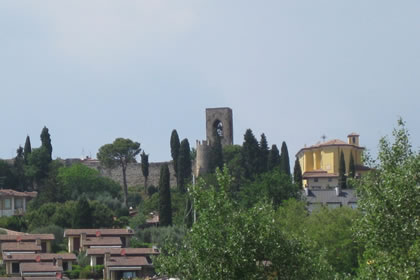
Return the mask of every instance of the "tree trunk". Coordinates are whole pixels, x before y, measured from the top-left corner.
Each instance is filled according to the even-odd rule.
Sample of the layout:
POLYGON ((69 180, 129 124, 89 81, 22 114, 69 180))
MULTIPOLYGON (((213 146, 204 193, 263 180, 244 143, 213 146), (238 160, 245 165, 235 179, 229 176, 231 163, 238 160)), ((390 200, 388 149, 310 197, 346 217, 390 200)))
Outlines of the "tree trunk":
POLYGON ((126 171, 126 166, 123 165, 122 167, 123 181, 123 191, 124 201, 124 205, 128 208, 127 200, 128 194, 127 188, 126 171))

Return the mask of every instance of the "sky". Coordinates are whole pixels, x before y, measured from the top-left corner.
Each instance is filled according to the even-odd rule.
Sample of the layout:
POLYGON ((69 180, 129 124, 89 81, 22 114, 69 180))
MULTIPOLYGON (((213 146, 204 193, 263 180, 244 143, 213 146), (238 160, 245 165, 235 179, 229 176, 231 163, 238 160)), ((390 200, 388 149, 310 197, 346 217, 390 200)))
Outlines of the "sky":
POLYGON ((354 0, 350 1, 324 0, 281 1, 213 0, 162 0, 134 1, 80 0, 64 1, 2 0, 0 4, 0 125, 0 158, 13 158, 19 145, 23 146, 27 135, 31 137, 32 147, 40 146, 39 136, 43 127, 48 127, 52 141, 54 158, 95 157, 99 148, 119 137, 129 138, 140 143, 152 162, 170 160, 170 132, 176 128, 181 139, 188 138, 193 148, 197 140, 205 139, 205 108, 231 107, 234 115, 234 144, 242 144, 245 130, 251 127, 258 140, 262 132, 266 134, 269 145, 286 141, 291 159, 305 145, 317 144, 324 134, 328 139, 346 139, 347 133, 356 132, 360 134, 360 143, 375 155, 380 137, 391 134, 400 116, 405 120, 415 149, 420 147, 420 1, 354 0))

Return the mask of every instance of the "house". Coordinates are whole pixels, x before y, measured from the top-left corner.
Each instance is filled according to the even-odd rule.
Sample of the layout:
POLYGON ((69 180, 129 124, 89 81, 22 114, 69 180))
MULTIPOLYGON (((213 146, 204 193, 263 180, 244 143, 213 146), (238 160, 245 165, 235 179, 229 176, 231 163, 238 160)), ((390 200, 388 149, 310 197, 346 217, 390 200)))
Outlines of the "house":
POLYGON ((13 254, 9 253, 3 253, 2 258, 3 256, 3 262, 5 265, 6 270, 6 274, 14 276, 17 276, 21 274, 20 268, 20 264, 25 263, 45 262, 54 263, 61 258, 62 264, 63 271, 72 271, 72 266, 76 261, 77 259, 75 255, 71 253, 59 254, 40 254, 24 253, 26 254, 18 253, 13 254))
POLYGON ((114 248, 129 247, 130 238, 134 235, 134 231, 131 229, 67 229, 64 233, 64 237, 68 238, 68 252, 84 250, 88 248, 116 247, 114 248))
POLYGON ((307 147, 302 148, 296 155, 299 161, 302 172, 303 184, 311 189, 320 189, 333 188, 338 186, 339 165, 341 153, 343 153, 345 162, 346 172, 348 175, 350 164, 350 158, 353 157, 355 168, 356 177, 360 176, 370 168, 363 166, 362 159, 363 152, 365 148, 359 145, 359 135, 355 133, 352 133, 347 136, 348 138, 347 142, 337 139, 332 140, 307 147))
POLYGON ((140 256, 149 257, 153 255, 157 255, 160 254, 159 250, 156 248, 100 248, 94 248, 92 249, 87 249, 86 255, 90 257, 90 265, 92 266, 99 265, 103 265, 105 256, 106 253, 110 253, 111 257, 114 256, 119 256, 123 255, 131 257, 134 256, 140 256))
POLYGON ((28 201, 37 196, 37 192, 20 192, 10 189, 0 189, 0 217, 4 216, 23 215, 25 212, 28 201))
POLYGON ((9 243, 35 243, 41 246, 41 252, 44 253, 50 253, 51 251, 52 242, 55 238, 53 234, 20 234, 18 235, 0 235, 0 244, 9 243))
POLYGON ((5 243, 1 243, 1 252, 2 254, 9 253, 7 254, 24 253, 28 254, 30 253, 34 254, 36 253, 40 253, 42 249, 41 245, 34 242, 33 243, 27 242, 9 242, 5 243))
POLYGON ((110 280, 123 279, 141 277, 143 278, 155 275, 153 266, 151 262, 148 258, 141 256, 135 256, 135 257, 123 255, 124 256, 113 256, 109 253, 105 253, 104 270, 104 280, 110 280))
POLYGON ((356 195, 356 190, 352 189, 341 189, 337 187, 333 189, 313 189, 305 188, 302 194, 303 198, 306 199, 308 211, 311 212, 324 206, 332 209, 345 206, 350 207, 354 209, 357 208, 357 203, 358 199, 356 195))
POLYGON ((35 277, 43 279, 46 279, 43 277, 54 277, 57 279, 62 279, 63 277, 63 269, 62 264, 60 259, 58 259, 55 263, 49 262, 21 263, 20 266, 21 276, 24 277, 35 277))

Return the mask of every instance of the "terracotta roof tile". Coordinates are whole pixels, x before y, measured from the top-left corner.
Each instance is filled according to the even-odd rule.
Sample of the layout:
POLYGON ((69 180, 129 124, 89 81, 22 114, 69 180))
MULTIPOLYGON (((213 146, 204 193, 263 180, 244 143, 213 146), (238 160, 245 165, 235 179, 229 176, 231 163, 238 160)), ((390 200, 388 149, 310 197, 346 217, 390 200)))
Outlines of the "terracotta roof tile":
POLYGON ((81 233, 86 233, 87 236, 95 236, 98 231, 100 232, 101 236, 129 236, 134 235, 134 231, 131 229, 66 229, 64 233, 65 238, 66 237, 71 236, 77 236, 83 234, 81 233))
POLYGON ((15 254, 11 254, 3 253, 3 260, 4 262, 11 261, 36 261, 37 256, 39 256, 41 261, 51 261, 55 258, 56 259, 60 257, 64 260, 67 261, 74 261, 77 259, 75 255, 75 254, 70 253, 56 254, 43 253, 37 254, 18 254, 20 253, 15 254))
POLYGON ((7 196, 24 197, 35 197, 37 194, 37 192, 21 192, 10 189, 0 189, 0 196, 7 196))
POLYGON ((302 176, 303 179, 310 178, 334 178, 338 177, 338 175, 334 173, 327 173, 327 171, 319 170, 315 170, 313 171, 309 171, 305 172, 302 176))
POLYGON ((0 235, 0 242, 9 241, 13 241, 17 242, 17 238, 20 237, 22 241, 34 241, 39 238, 39 239, 44 240, 54 240, 55 238, 53 234, 20 234, 16 235, 0 235))
POLYGON ((41 246, 35 244, 35 242, 7 242, 1 244, 1 250, 4 251, 41 251, 41 246))
MULTIPOLYGON (((91 248, 87 249, 87 255, 106 255, 104 254, 108 252, 113 256, 117 256, 121 255, 121 250, 124 250, 121 248, 91 248)), ((155 249, 151 248, 124 248, 125 251, 127 256, 134 255, 154 255, 159 254, 159 251, 156 252, 155 249)))
POLYGON ((111 257, 110 261, 106 262, 106 266, 108 267, 123 266, 151 266, 152 264, 148 262, 146 258, 141 256, 135 257, 122 256, 120 257, 111 257))
POLYGON ((37 272, 63 272, 63 268, 55 265, 52 263, 41 262, 37 263, 21 263, 20 265, 21 271, 22 273, 37 272))
POLYGON ((122 246, 122 243, 120 238, 118 237, 87 237, 87 239, 83 241, 83 245, 86 246, 122 246))

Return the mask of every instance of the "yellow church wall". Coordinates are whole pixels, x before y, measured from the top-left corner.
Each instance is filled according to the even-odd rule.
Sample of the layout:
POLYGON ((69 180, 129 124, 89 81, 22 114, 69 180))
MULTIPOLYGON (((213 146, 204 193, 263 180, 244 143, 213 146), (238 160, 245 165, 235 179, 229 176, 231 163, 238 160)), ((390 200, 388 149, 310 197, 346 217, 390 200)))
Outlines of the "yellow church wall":
POLYGON ((329 173, 334 173, 334 152, 331 150, 333 149, 325 148, 327 149, 322 149, 321 154, 322 159, 322 163, 320 167, 320 169, 327 171, 329 173))

